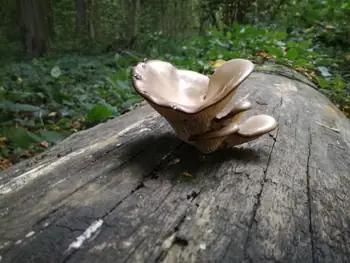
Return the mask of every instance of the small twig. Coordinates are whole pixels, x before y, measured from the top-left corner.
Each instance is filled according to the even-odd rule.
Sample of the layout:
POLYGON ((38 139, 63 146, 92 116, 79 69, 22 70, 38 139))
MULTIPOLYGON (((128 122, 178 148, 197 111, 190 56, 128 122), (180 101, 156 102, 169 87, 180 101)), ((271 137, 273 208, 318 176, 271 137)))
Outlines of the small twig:
POLYGON ((319 122, 315 121, 315 122, 321 126, 322 126, 331 130, 335 132, 340 133, 340 129, 335 128, 331 127, 328 126, 319 122))
POLYGON ((340 148, 345 150, 346 148, 340 145, 339 141, 337 139, 337 143, 339 147, 340 148))

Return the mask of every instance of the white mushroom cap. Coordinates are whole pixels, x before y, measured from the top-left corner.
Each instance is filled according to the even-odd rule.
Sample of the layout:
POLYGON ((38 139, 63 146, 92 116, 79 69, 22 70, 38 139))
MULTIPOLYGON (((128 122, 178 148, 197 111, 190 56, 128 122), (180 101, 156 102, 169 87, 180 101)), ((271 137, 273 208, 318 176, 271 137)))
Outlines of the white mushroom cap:
POLYGON ((242 59, 232 59, 217 68, 215 72, 210 79, 206 76, 193 71, 176 69, 171 63, 158 60, 151 60, 139 63, 132 69, 133 79, 132 83, 135 90, 143 97, 147 100, 162 107, 167 107, 187 113, 194 114, 212 105, 217 103, 225 98, 230 94, 250 75, 254 68, 254 64, 248 60, 242 59))
POLYGON ((255 137, 260 136, 273 130, 277 127, 277 121, 271 116, 262 114, 260 115, 256 115, 249 118, 239 125, 239 130, 237 131, 237 135, 244 137, 255 137))

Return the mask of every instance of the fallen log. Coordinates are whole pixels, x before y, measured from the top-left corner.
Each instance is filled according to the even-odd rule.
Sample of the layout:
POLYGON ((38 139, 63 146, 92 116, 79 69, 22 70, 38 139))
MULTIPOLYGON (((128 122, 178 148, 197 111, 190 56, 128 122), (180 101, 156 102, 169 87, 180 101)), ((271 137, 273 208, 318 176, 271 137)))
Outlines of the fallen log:
POLYGON ((269 134, 244 145, 204 155, 192 146, 179 140, 165 120, 148 105, 144 105, 122 116, 71 136, 50 150, 0 173, 0 262, 37 262, 106 262, 344 262, 350 262, 350 121, 304 77, 288 68, 270 69, 262 68, 251 75, 238 90, 236 98, 248 95, 254 108, 246 113, 245 118, 257 114, 269 114, 278 120, 279 127, 269 134))

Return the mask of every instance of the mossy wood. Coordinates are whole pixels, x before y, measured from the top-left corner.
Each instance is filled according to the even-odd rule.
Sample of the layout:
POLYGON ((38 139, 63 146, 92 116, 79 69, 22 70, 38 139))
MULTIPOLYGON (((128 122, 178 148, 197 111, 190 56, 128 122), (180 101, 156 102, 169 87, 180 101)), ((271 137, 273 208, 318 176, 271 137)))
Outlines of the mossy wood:
POLYGON ((43 154, 0 173, 0 263, 99 262, 104 263, 127 262, 314 262, 350 262, 350 121, 305 78, 288 68, 271 69, 257 68, 237 91, 236 99, 248 94, 254 108, 246 113, 243 118, 262 113, 272 115, 280 123, 276 130, 248 144, 203 155, 194 147, 178 139, 167 122, 146 104, 124 115, 85 131, 79 132, 43 154))

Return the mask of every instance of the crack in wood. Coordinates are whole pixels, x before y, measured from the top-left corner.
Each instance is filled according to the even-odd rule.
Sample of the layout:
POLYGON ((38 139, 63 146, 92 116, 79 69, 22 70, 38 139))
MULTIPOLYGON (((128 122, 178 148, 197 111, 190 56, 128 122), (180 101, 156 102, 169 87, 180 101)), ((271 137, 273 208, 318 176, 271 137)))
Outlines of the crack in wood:
POLYGON ((314 233, 312 221, 312 204, 311 206, 312 199, 311 194, 310 179, 309 168, 310 170, 310 165, 311 150, 312 142, 311 125, 309 125, 308 132, 309 136, 308 145, 308 152, 307 163, 306 172, 307 186, 308 206, 309 228, 310 238, 312 257, 312 262, 315 263, 315 250, 314 233))
MULTIPOLYGON (((248 226, 248 232, 243 251, 245 260, 250 260, 248 261, 252 262, 252 260, 249 255, 247 250, 248 250, 249 243, 252 238, 251 236, 254 222, 256 219, 257 212, 261 204, 261 198, 264 188, 265 182, 267 182, 267 173, 271 159, 272 154, 278 137, 279 132, 279 128, 277 128, 276 135, 276 136, 271 138, 273 138, 273 143, 271 149, 269 153, 268 159, 266 164, 266 168, 263 170, 264 174, 262 179, 260 183, 260 190, 256 197, 256 201, 253 207, 252 215, 249 221, 248 226)), ((283 104, 283 92, 281 88, 280 103, 274 107, 273 112, 278 108, 280 108, 283 104)), ((280 115, 277 118, 277 123, 279 123, 280 115)), ((227 252, 226 250, 223 257, 225 257, 227 252)), ((229 245, 226 247, 229 247, 230 243, 229 245)))
MULTIPOLYGON (((47 228, 54 224, 54 223, 58 221, 69 213, 69 211, 67 211, 61 215, 56 217, 52 222, 48 223, 43 226, 37 227, 41 224, 46 220, 47 220, 56 214, 65 203, 64 201, 88 185, 102 177, 103 175, 95 177, 83 184, 72 192, 66 196, 62 198, 62 202, 57 206, 52 209, 47 215, 41 218, 33 224, 33 228, 38 227, 35 231, 38 235, 47 228)), ((147 147, 141 149, 120 164, 115 169, 119 169, 123 167, 131 161, 136 158, 140 155, 145 151, 147 147)), ((124 198, 118 205, 137 190, 143 187, 143 182, 142 182, 135 187, 131 193, 124 198)), ((3 251, 4 256, 8 252, 13 248, 14 244, 12 244, 3 251)), ((98 156, 93 160, 96 162, 107 154, 103 154, 98 156)), ((69 229, 69 227, 64 225, 58 225, 56 226, 69 229)), ((87 167, 88 166, 84 166, 84 168, 78 169, 77 173, 87 167)), ((107 151, 109 153, 116 149, 112 148, 114 149, 107 151)), ((102 218, 103 218, 107 215, 105 214, 102 218)), ((132 140, 128 141, 131 142, 132 140)), ((116 208, 117 206, 113 207, 116 208)))
MULTIPOLYGON (((100 176, 95 177, 83 184, 72 192, 63 198, 62 197, 62 201, 68 198, 73 195, 79 191, 83 188, 102 177, 104 175, 100 175, 100 176)), ((33 225, 34 227, 39 225, 40 224, 44 221, 48 219, 60 209, 65 203, 61 202, 58 206, 54 208, 51 212, 44 217, 39 220, 33 225)), ((123 167, 128 163, 143 153, 146 149, 145 148, 140 150, 131 156, 126 160, 116 167, 115 169, 117 168, 119 169, 123 167)), ((61 216, 57 217, 56 220, 41 228, 39 228, 39 232, 51 225, 55 222, 60 219, 64 216, 66 215, 66 213, 61 216)), ((95 162, 99 159, 103 158, 103 156, 99 156, 95 161, 95 162)), ((76 171, 78 172, 83 169, 83 168, 76 171)))
POLYGON ((251 234, 253 226, 254 221, 256 221, 256 217, 257 211, 261 204, 261 197, 264 187, 265 183, 267 180, 267 172, 271 159, 272 154, 275 144, 277 140, 279 129, 277 129, 276 136, 276 140, 274 140, 271 150, 269 154, 267 162, 266 167, 263 172, 264 172, 264 175, 262 180, 261 181, 260 186, 260 190, 256 197, 256 201, 253 207, 252 216, 249 221, 248 226, 248 232, 246 240, 244 247, 244 254, 245 260, 251 260, 247 252, 249 243, 251 239, 251 234))
MULTIPOLYGON (((182 247, 184 247, 188 246, 189 242, 185 237, 179 236, 177 234, 179 231, 181 226, 185 221, 187 216, 188 216, 187 212, 189 208, 195 199, 197 199, 201 192, 203 188, 203 187, 198 190, 198 192, 194 191, 189 195, 187 197, 188 200, 190 200, 189 206, 181 217, 178 223, 174 226, 174 231, 168 234, 167 238, 164 239, 166 240, 171 239, 171 243, 167 248, 163 249, 162 250, 156 258, 154 263, 159 263, 163 261, 167 256, 169 251, 171 250, 174 245, 178 245, 182 247)), ((196 203, 195 205, 196 209, 198 207, 196 203)))
MULTIPOLYGON (((145 175, 137 186, 131 190, 129 194, 126 195, 123 199, 118 202, 103 215, 100 219, 104 219, 109 215, 116 209, 127 199, 132 195, 145 186, 144 182, 149 178, 153 178, 154 175, 159 171, 163 169, 170 160, 169 160, 172 155, 184 144, 180 143, 179 145, 175 147, 167 153, 155 167, 151 172, 145 175)), ((76 249, 72 251, 60 262, 64 263, 68 261, 78 250, 79 249, 76 249)), ((198 196, 199 192, 194 195, 191 196, 194 196, 191 201, 191 202, 198 196)), ((144 148, 138 153, 145 151, 146 148, 144 148)), ((129 254, 132 255, 132 253, 129 254)))

